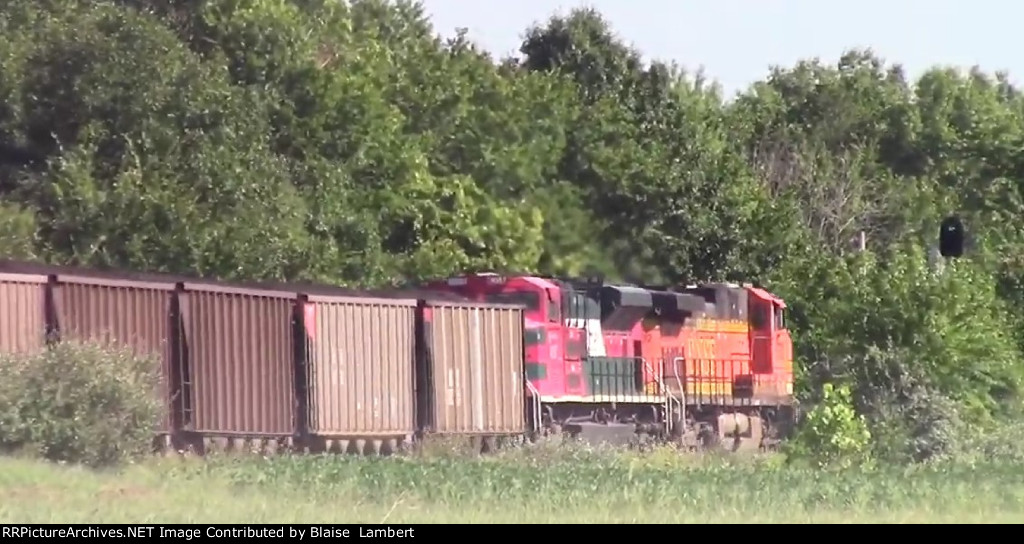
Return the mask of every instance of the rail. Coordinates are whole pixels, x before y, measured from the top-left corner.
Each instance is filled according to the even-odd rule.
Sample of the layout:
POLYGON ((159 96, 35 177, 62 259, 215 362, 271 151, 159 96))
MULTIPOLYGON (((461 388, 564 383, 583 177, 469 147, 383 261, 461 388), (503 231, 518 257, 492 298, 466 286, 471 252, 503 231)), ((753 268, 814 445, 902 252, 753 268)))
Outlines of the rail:
POLYGON ((541 397, 538 390, 536 388, 527 378, 525 382, 533 398, 533 407, 532 422, 533 426, 532 429, 536 432, 541 430, 541 397))
MULTIPOLYGON (((644 364, 650 375, 654 376, 657 381, 659 388, 665 395, 665 423, 666 433, 671 434, 674 413, 673 404, 678 407, 681 426, 685 421, 685 405, 682 400, 669 390, 665 386, 664 380, 662 379, 664 367, 660 373, 655 372, 651 363, 645 359, 642 359, 644 364)), ((681 386, 679 390, 685 394, 685 391, 681 386)), ((678 373, 677 372, 676 379, 678 383, 678 373)), ((677 361, 683 358, 676 358, 677 361)))

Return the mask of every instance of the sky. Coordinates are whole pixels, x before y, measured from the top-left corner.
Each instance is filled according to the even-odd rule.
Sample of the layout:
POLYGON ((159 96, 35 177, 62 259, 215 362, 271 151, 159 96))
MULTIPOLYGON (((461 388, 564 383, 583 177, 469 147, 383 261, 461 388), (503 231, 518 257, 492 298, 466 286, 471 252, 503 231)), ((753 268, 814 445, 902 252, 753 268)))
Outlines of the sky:
POLYGON ((661 0, 591 0, 587 1, 529 0, 420 0, 441 35, 453 35, 458 27, 466 27, 470 38, 497 56, 516 54, 526 29, 556 14, 566 14, 575 7, 593 7, 604 16, 621 39, 637 48, 646 59, 673 60, 691 72, 703 67, 706 76, 717 81, 729 96, 767 75, 771 65, 793 66, 798 60, 816 58, 834 63, 846 49, 868 48, 891 64, 901 64, 910 78, 936 65, 968 68, 977 65, 987 72, 1006 71, 1017 85, 1024 79, 1023 31, 1024 5, 1007 0, 661 0))

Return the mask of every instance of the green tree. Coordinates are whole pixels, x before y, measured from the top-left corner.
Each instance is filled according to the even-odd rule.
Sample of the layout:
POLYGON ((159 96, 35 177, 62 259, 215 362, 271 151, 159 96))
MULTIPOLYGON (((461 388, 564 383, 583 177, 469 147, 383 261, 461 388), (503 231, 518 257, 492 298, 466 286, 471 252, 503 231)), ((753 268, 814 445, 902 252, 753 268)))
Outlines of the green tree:
POLYGON ((124 266, 235 277, 288 278, 301 275, 308 240, 300 221, 306 213, 302 200, 291 198, 286 165, 266 153, 267 126, 260 97, 231 86, 216 65, 200 61, 154 18, 110 5, 83 6, 71 3, 40 11, 22 21, 26 43, 6 42, 3 46, 18 85, 10 92, 11 114, 4 120, 3 133, 35 154, 46 158, 46 166, 24 175, 12 193, 39 213, 42 244, 54 259, 90 265, 124 266))
POLYGON ((618 276, 636 280, 659 281, 736 278, 751 240, 750 224, 764 203, 741 156, 731 151, 717 88, 707 87, 702 77, 689 78, 675 67, 658 62, 645 66, 638 53, 615 39, 606 21, 594 10, 576 10, 566 17, 552 17, 545 26, 531 28, 522 47, 522 66, 531 71, 563 74, 575 81, 582 110, 570 126, 567 146, 558 175, 582 189, 590 213, 606 224, 601 237, 618 276))
POLYGON ((804 386, 813 390, 819 384, 834 382, 851 384, 858 410, 872 417, 874 424, 900 425, 902 434, 892 440, 910 444, 908 436, 931 442, 928 449, 905 452, 920 458, 952 451, 959 436, 955 427, 961 422, 983 426, 1019 415, 1024 364, 1008 329, 1005 309, 995 292, 995 285, 979 266, 966 260, 937 270, 920 249, 909 244, 885 262, 869 253, 814 263, 793 263, 803 276, 784 289, 802 293, 794 300, 793 316, 802 333, 796 354, 806 375, 804 386), (932 422, 932 428, 915 427, 927 420, 932 422))
POLYGON ((598 271, 613 279, 673 283, 728 279, 761 282, 790 302, 802 399, 815 404, 825 383, 849 384, 855 409, 868 420, 876 447, 919 458, 951 452, 967 427, 983 428, 1018 417, 1024 326, 1024 162, 1024 100, 1005 75, 933 69, 914 82, 871 51, 849 50, 832 66, 813 59, 778 68, 727 105, 709 79, 663 60, 644 62, 594 10, 579 10, 528 29, 518 58, 493 59, 463 32, 438 37, 420 3, 385 0, 196 0, 169 3, 150 0, 10 0, 0 19, 0 251, 4 256, 251 279, 298 279, 377 287, 470 270, 495 269, 575 275, 598 271), (966 257, 941 269, 932 254, 940 218, 954 211, 964 218, 972 240, 966 257))

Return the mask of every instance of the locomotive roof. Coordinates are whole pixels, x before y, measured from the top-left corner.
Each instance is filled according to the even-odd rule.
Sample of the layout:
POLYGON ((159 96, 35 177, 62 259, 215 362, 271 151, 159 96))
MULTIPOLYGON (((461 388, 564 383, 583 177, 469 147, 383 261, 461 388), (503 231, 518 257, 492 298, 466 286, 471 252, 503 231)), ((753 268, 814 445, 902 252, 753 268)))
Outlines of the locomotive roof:
MULTIPOLYGON (((624 284, 605 284, 603 278, 574 278, 551 276, 537 273, 515 272, 500 273, 488 272, 472 272, 462 276, 501 276, 507 278, 517 278, 542 288, 565 288, 582 291, 600 288, 611 288, 626 296, 626 300, 643 305, 647 305, 644 295, 639 294, 640 291, 684 294, 688 291, 709 291, 709 295, 714 297, 713 291, 724 289, 743 289, 763 300, 785 307, 784 301, 766 290, 747 284, 739 284, 721 281, 682 285, 624 284)), ((685 298, 676 303, 683 306, 678 309, 690 308, 697 305, 696 299, 685 302, 685 298)))
POLYGON ((706 308, 706 301, 701 297, 692 294, 663 291, 652 291, 653 306, 662 312, 672 314, 686 312, 703 312, 706 308))
POLYGON ((601 288, 604 292, 613 294, 615 302, 618 306, 648 308, 652 307, 652 295, 651 291, 637 287, 632 286, 614 285, 606 285, 601 288))
POLYGON ((782 308, 786 308, 785 302, 779 297, 763 289, 757 287, 749 286, 746 288, 757 297, 765 301, 771 302, 782 308))

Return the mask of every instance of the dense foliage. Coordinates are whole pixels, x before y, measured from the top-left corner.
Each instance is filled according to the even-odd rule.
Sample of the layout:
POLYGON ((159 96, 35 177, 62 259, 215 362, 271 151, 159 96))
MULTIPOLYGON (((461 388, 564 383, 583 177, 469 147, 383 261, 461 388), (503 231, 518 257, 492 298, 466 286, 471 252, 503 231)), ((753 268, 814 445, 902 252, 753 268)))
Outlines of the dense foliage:
POLYGON ((160 424, 163 407, 158 401, 160 359, 134 356, 129 348, 91 343, 64 341, 43 352, 27 355, 0 354, 0 372, 5 377, 0 383, 0 450, 36 455, 54 461, 77 463, 98 467, 134 460, 152 452, 154 433, 160 424))
POLYGON ((728 102, 710 82, 662 62, 648 63, 613 34, 599 14, 584 9, 529 30, 518 58, 492 59, 463 34, 438 38, 418 5, 377 0, 192 0, 188 2, 9 0, 0 16, 0 251, 7 255, 95 266, 111 265, 232 278, 323 281, 381 286, 472 269, 499 269, 575 275, 593 270, 627 281, 674 282, 717 279, 761 282, 789 300, 804 399, 816 401, 825 383, 846 385, 885 453, 921 459, 954 451, 967 431, 1015 419, 1020 411, 1024 339, 1024 160, 1024 97, 1003 76, 935 69, 909 82, 900 69, 865 51, 848 51, 835 66, 813 61, 771 70, 769 76, 728 102), (973 239, 968 257, 944 266, 934 254, 938 223, 953 210, 965 217, 973 239))

